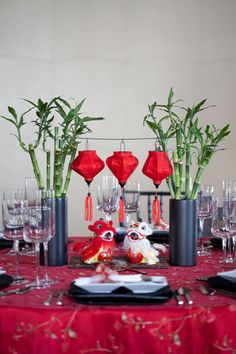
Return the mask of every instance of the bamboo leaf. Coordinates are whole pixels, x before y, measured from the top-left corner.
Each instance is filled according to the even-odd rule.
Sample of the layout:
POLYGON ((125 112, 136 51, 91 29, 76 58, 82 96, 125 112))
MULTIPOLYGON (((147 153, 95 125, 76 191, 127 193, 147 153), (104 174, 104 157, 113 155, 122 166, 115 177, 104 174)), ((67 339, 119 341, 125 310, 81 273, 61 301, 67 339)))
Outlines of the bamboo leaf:
POLYGON ((8 110, 15 119, 16 121, 17 119, 17 115, 15 109, 12 107, 8 106, 8 110))

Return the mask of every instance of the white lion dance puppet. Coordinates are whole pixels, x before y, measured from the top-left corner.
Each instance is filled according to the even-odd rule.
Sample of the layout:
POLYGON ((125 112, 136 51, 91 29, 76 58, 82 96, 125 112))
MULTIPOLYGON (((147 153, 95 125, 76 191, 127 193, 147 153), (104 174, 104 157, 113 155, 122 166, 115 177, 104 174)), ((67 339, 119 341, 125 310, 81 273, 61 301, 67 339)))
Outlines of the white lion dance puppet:
POLYGON ((157 250, 161 250, 162 252, 166 252, 166 247, 160 244, 155 244, 151 245, 150 241, 145 237, 152 233, 151 229, 145 221, 140 223, 132 223, 128 230, 127 234, 125 237, 123 245, 126 257, 128 258, 131 263, 138 263, 155 264, 159 262, 158 255, 161 253, 157 250))

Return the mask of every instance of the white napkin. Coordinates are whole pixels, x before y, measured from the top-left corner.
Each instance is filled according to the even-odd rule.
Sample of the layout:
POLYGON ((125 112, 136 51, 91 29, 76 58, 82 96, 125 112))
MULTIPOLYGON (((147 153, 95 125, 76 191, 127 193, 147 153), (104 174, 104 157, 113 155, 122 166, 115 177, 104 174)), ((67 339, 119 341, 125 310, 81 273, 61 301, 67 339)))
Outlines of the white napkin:
POLYGON ((233 282, 234 283, 236 283, 236 269, 233 270, 224 272, 221 272, 217 273, 217 275, 222 277, 233 282))
MULTIPOLYGON (((166 277, 162 276, 153 276, 147 281, 142 279, 142 274, 134 274, 130 275, 130 274, 126 275, 118 274, 112 274, 108 276, 108 278, 111 282, 118 283, 137 283, 141 282, 150 283, 157 283, 165 285, 167 285, 167 282, 166 277)), ((77 286, 92 284, 102 283, 104 279, 105 278, 101 275, 93 275, 95 276, 87 277, 82 277, 75 279, 74 284, 77 286)))
POLYGON ((7 272, 5 270, 0 268, 0 275, 5 274, 7 272))

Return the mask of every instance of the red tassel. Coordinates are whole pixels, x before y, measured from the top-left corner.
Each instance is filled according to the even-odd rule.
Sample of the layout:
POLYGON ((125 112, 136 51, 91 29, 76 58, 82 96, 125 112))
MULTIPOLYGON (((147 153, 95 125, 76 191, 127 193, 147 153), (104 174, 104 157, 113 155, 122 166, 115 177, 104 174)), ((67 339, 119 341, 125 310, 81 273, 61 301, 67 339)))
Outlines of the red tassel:
POLYGON ((88 193, 85 200, 85 215, 84 219, 87 221, 91 221, 93 217, 93 210, 91 193, 88 193))
POLYGON ((155 196, 155 197, 152 204, 152 222, 155 223, 159 223, 160 221, 160 202, 157 196, 155 196))
POLYGON ((119 206, 119 222, 122 223, 124 222, 124 217, 125 215, 124 208, 125 210, 124 205, 124 201, 123 197, 120 197, 119 206))

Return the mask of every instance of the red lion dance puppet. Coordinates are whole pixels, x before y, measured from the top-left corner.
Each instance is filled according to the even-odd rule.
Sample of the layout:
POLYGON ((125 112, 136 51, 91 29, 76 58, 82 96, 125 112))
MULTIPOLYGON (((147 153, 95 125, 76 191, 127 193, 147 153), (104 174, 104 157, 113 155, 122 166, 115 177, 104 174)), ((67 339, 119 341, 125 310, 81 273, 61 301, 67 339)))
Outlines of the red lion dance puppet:
POLYGON ((115 228, 113 226, 113 222, 111 221, 106 222, 101 219, 96 221, 95 221, 93 225, 89 225, 88 228, 89 230, 93 231, 94 235, 93 239, 82 249, 81 254, 81 258, 82 262, 89 264, 108 261, 112 260, 113 253, 113 249, 115 245, 115 241, 114 236, 116 232, 115 228))

